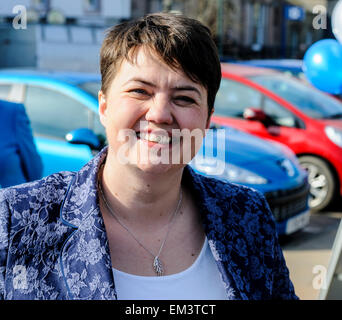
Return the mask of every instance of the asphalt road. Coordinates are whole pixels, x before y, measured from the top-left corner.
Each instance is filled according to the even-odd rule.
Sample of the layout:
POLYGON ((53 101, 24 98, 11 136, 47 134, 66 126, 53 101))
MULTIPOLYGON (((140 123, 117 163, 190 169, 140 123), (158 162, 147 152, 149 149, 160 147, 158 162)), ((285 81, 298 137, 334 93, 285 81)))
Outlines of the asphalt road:
POLYGON ((330 259, 332 248, 339 225, 342 218, 342 199, 340 199, 328 211, 311 214, 309 225, 302 230, 286 238, 281 238, 281 244, 286 262, 290 272, 290 277, 294 285, 296 293, 301 300, 314 300, 318 299, 319 292, 320 276, 322 276, 328 267, 330 259))

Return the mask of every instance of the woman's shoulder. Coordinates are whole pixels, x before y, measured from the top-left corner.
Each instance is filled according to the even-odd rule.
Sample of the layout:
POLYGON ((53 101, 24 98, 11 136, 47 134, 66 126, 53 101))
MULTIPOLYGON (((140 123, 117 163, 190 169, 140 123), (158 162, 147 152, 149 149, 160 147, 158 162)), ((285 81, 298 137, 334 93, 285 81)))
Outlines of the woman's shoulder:
POLYGON ((233 183, 212 177, 204 176, 193 172, 194 181, 193 186, 197 203, 208 215, 212 219, 219 220, 223 223, 229 223, 233 222, 234 225, 238 225, 242 228, 252 224, 262 224, 266 226, 270 225, 270 232, 274 225, 274 218, 266 199, 263 194, 259 191, 250 187, 233 183))
POLYGON ((197 189, 202 193, 204 197, 210 198, 213 197, 216 199, 229 200, 233 200, 244 203, 248 200, 249 201, 255 201, 259 202, 264 200, 264 195, 259 191, 251 187, 234 183, 218 178, 211 176, 205 176, 201 174, 197 173, 190 169, 195 184, 197 185, 197 189))
POLYGON ((23 210, 28 206, 34 205, 38 207, 43 203, 54 203, 62 200, 69 184, 72 180, 76 172, 69 172, 65 171, 52 174, 39 180, 34 181, 18 185, 0 189, 0 203, 6 202, 8 207, 19 209, 21 206, 23 210))

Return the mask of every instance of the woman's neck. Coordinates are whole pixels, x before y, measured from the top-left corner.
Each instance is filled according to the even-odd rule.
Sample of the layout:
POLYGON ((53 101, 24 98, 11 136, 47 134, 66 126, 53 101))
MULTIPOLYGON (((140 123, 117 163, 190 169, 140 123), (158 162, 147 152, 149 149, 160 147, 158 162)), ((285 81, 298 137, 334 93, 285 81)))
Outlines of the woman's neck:
POLYGON ((181 182, 183 169, 171 170, 161 173, 147 173, 133 166, 117 164, 107 157, 107 160, 99 177, 106 198, 115 214, 132 226, 152 226, 156 227, 165 225, 176 207, 180 194, 181 182))

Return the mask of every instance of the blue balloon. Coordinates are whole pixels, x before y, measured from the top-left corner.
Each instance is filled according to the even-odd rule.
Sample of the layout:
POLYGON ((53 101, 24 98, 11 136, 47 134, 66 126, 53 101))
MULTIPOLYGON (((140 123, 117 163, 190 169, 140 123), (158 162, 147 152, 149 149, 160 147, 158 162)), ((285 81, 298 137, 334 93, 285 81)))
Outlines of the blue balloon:
POLYGON ((323 91, 333 94, 342 94, 342 45, 337 40, 331 39, 324 39, 326 40, 321 40, 313 44, 306 52, 304 56, 303 66, 303 70, 307 78, 314 86, 323 91))

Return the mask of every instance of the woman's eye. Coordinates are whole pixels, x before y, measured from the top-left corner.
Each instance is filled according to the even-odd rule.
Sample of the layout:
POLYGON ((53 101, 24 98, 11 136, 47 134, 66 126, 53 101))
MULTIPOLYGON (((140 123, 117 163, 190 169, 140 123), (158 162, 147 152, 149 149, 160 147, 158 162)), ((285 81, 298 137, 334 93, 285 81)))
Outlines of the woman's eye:
POLYGON ((192 104, 197 102, 193 99, 187 96, 177 96, 179 97, 175 97, 174 100, 176 100, 177 103, 188 104, 192 104))
POLYGON ((130 90, 130 92, 143 95, 147 95, 148 94, 146 90, 142 89, 134 89, 130 90))

